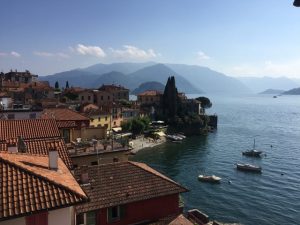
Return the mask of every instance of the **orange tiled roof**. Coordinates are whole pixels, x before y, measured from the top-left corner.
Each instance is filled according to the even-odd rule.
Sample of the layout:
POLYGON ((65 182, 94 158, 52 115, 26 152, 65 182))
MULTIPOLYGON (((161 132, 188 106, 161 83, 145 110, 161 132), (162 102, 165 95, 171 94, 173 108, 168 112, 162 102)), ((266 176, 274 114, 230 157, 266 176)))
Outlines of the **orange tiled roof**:
POLYGON ((27 139, 46 138, 60 137, 60 133, 59 131, 55 120, 46 119, 29 119, 27 120, 0 120, 0 141, 5 141, 8 139, 12 138, 16 138, 21 135, 23 139, 27 139))
POLYGON ((83 189, 87 194, 91 201, 85 204, 77 206, 76 208, 78 212, 83 212, 129 203, 158 197, 186 192, 188 190, 156 171, 144 164, 131 162, 121 162, 117 163, 94 166, 90 166, 87 168, 77 168, 75 171, 75 175, 78 179, 81 173, 88 169, 90 185, 84 186, 83 189))
POLYGON ((54 119, 58 121, 61 120, 78 121, 89 120, 90 119, 72 110, 64 108, 50 108, 48 109, 44 109, 43 113, 42 118, 54 119))
POLYGON ((58 128, 74 128, 78 126, 76 124, 75 121, 57 121, 57 124, 58 128))
POLYGON ((87 201, 87 197, 70 172, 60 158, 58 161, 58 170, 48 170, 48 157, 44 156, 37 156, 22 154, 15 154, 0 152, 0 169, 1 179, 0 184, 1 188, 0 197, 1 202, 0 209, 0 220, 5 220, 15 217, 19 217, 28 215, 42 211, 55 209, 70 206, 87 201))
POLYGON ((163 94, 159 91, 153 90, 147 90, 149 91, 145 91, 137 95, 140 96, 154 96, 161 95, 163 94))
MULTIPOLYGON (((26 146, 26 153, 30 154, 47 155, 49 154, 49 146, 54 147, 57 149, 60 158, 62 159, 69 169, 73 168, 72 160, 71 159, 68 151, 64 142, 61 138, 55 138, 51 139, 42 139, 28 140, 24 140, 24 142, 26 146)), ((7 145, 9 142, 16 143, 17 139, 11 140, 13 139, 9 139, 4 142, 0 142, 0 151, 7 151, 7 145)))

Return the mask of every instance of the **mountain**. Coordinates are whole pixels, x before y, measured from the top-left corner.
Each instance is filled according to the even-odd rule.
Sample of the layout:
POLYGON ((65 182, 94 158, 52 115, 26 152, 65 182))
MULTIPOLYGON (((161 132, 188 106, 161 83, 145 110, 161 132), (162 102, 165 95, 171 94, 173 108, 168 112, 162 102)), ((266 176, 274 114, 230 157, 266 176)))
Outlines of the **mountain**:
POLYGON ((179 92, 183 92, 191 94, 196 93, 200 93, 204 92, 201 89, 197 88, 183 77, 175 72, 164 64, 157 64, 155 65, 146 67, 128 75, 131 78, 138 84, 144 83, 149 81, 150 80, 159 82, 164 84, 166 83, 169 76, 174 76, 176 80, 176 85, 178 89, 179 92))
MULTIPOLYGON (((52 86, 57 80, 61 86, 64 86, 67 80, 71 86, 79 86, 87 88, 96 88, 104 84, 111 84, 113 83, 122 85, 132 90, 136 89, 143 83, 153 81, 165 84, 169 76, 175 76, 176 80, 176 84, 180 92, 184 92, 188 94, 205 92, 210 93, 235 94, 250 92, 250 91, 241 81, 204 67, 179 64, 157 64, 153 62, 149 62, 145 63, 122 63, 102 64, 98 64, 85 68, 72 70, 54 74, 55 75, 42 76, 38 77, 42 80, 48 80, 52 86)), ((284 88, 287 90, 291 88, 284 88)))
POLYGON ((97 79, 99 75, 85 71, 77 69, 76 70, 72 70, 58 73, 52 75, 44 76, 39 76, 39 79, 45 81, 49 81, 50 85, 54 86, 54 85, 57 80, 60 86, 60 87, 64 87, 66 83, 66 81, 68 81, 70 86, 90 87, 94 87, 93 85, 93 81, 97 79))
POLYGON ((292 89, 282 93, 284 95, 300 95, 300 88, 294 88, 292 89))
POLYGON ((280 94, 286 91, 283 90, 273 89, 268 89, 258 94, 273 94, 271 95, 276 94, 274 95, 279 94, 280 94))
POLYGON ((108 73, 112 71, 121 72, 119 73, 127 74, 132 73, 145 67, 151 66, 157 64, 153 62, 147 62, 145 63, 121 63, 103 64, 99 63, 83 69, 82 70, 92 73, 97 74, 101 74, 108 73))
POLYGON ((113 71, 101 75, 96 79, 93 82, 93 87, 99 87, 103 85, 104 84, 117 84, 131 89, 132 88, 132 84, 133 82, 124 74, 119 72, 113 71))
POLYGON ((167 66, 182 76, 195 86, 200 89, 207 93, 219 93, 230 94, 247 93, 251 92, 248 87, 238 80, 221 73, 212 70, 208 68, 194 65, 172 64, 167 64, 167 66))
POLYGON ((285 77, 274 78, 270 77, 239 77, 241 78, 237 78, 241 81, 252 90, 256 93, 259 93, 267 89, 271 89, 288 90, 296 87, 299 86, 296 82, 289 79, 285 77))
POLYGON ((137 95, 146 91, 150 90, 154 90, 163 92, 165 87, 165 85, 162 85, 164 84, 157 82, 153 81, 151 82, 147 82, 143 83, 137 88, 132 91, 131 94, 137 95))

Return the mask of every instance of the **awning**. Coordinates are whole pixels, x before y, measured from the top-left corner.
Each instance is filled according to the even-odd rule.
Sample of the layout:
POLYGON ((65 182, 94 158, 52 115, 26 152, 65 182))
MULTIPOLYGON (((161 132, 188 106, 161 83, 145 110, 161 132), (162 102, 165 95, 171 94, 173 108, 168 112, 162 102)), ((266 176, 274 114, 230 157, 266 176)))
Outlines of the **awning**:
POLYGON ((115 132, 119 132, 122 131, 122 127, 115 127, 111 129, 115 132))
POLYGON ((159 132, 155 132, 155 134, 160 135, 158 136, 163 137, 167 135, 163 132, 161 131, 159 132))

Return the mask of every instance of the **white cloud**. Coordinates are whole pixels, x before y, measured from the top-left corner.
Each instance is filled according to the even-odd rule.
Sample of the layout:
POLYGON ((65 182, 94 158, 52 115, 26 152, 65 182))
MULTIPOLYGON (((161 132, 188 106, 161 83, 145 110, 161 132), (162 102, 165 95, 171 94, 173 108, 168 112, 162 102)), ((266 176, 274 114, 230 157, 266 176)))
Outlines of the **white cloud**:
POLYGON ((113 56, 118 58, 127 59, 129 58, 130 59, 145 60, 157 57, 160 55, 153 50, 153 49, 144 50, 134 46, 130 45, 125 45, 124 44, 123 49, 116 49, 110 48, 110 50, 113 56))
POLYGON ((197 54, 198 61, 199 60, 207 60, 211 59, 211 57, 207 55, 202 51, 198 51, 197 54))
MULTIPOLYGON (((78 54, 84 55, 88 55, 97 57, 102 58, 106 56, 106 54, 100 47, 96 46, 86 46, 82 44, 78 44, 75 50, 78 54)), ((69 49, 73 50, 75 49, 71 48, 69 49)))
POLYGON ((58 52, 59 53, 44 52, 39 52, 38 51, 34 52, 35 55, 43 57, 56 57, 65 58, 69 58, 69 55, 68 55, 64 53, 58 52))
POLYGON ((0 52, 0 56, 5 57, 6 56, 10 56, 18 58, 21 57, 21 54, 17 53, 19 52, 11 51, 10 53, 2 52, 0 52))
POLYGON ((14 51, 13 50, 10 54, 15 57, 20 57, 22 56, 18 53, 14 51))

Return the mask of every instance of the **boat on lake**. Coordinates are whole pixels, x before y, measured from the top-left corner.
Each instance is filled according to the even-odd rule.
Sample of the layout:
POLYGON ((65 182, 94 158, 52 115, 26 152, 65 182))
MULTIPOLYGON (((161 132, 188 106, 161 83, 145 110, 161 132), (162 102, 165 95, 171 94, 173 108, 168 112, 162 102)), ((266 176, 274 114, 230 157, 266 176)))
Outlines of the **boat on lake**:
POLYGON ((254 140, 253 149, 242 152, 243 155, 253 157, 260 157, 260 156, 262 152, 263 151, 256 150, 255 147, 255 138, 254 140))
POLYGON ((240 163, 236 164, 237 169, 240 170, 254 172, 259 172, 259 174, 262 170, 262 168, 261 167, 249 164, 238 164, 240 163))
POLYGON ((200 175, 199 174, 198 179, 203 182, 218 183, 221 181, 221 178, 217 176, 213 175, 210 176, 200 175))
POLYGON ((179 142, 183 140, 184 138, 177 135, 166 135, 166 138, 172 141, 174 141, 179 142))

